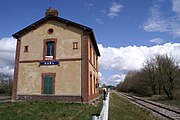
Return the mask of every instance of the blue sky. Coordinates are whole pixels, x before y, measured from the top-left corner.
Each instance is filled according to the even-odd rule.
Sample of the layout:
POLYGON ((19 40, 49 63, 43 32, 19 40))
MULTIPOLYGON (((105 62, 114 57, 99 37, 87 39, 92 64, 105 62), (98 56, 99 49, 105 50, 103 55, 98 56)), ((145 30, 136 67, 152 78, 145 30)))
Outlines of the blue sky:
POLYGON ((60 17, 79 23, 90 27, 94 29, 95 36, 100 49, 101 54, 99 71, 99 75, 102 83, 111 84, 116 84, 120 81, 124 79, 125 74, 130 70, 140 69, 145 58, 153 55, 159 53, 163 54, 166 53, 172 53, 178 62, 180 60, 180 56, 174 53, 178 53, 180 49, 179 45, 180 37, 180 0, 138 0, 134 1, 130 0, 15 0, 11 1, 5 0, 0 0, 0 16, 1 14, 0 23, 0 56, 5 55, 5 52, 9 52, 9 56, 5 59, 0 57, 0 71, 9 71, 13 72, 13 59, 15 48, 15 43, 11 37, 12 34, 20 30, 38 20, 44 17, 45 10, 49 7, 56 8, 59 12, 59 17, 60 17), (12 59, 7 62, 9 57, 12 59), (10 45, 7 43, 12 43, 10 45), (4 44, 7 44, 5 47, 4 44))
POLYGON ((49 7, 57 8, 59 12, 59 16, 91 27, 94 29, 98 43, 102 43, 105 47, 111 46, 115 47, 133 45, 145 45, 152 46, 153 44, 149 42, 150 39, 159 38, 164 39, 168 41, 177 41, 177 38, 173 38, 171 35, 167 34, 152 32, 147 32, 143 29, 143 25, 149 17, 149 9, 155 4, 161 4, 161 8, 164 13, 164 16, 173 16, 173 12, 171 10, 171 4, 170 0, 162 0, 165 2, 158 3, 158 0, 138 0, 138 2, 132 2, 132 0, 118 0, 114 1, 108 0, 75 0, 77 1, 69 0, 32 0, 28 1, 24 0, 15 0, 13 1, 1 0, 0 9, 1 20, 0 25, 3 29, 1 29, 0 34, 0 38, 5 37, 9 37, 15 32, 40 19, 45 16, 44 15, 45 10, 49 7), (108 16, 110 9, 114 3, 116 6, 121 5, 121 6, 114 16, 108 16))

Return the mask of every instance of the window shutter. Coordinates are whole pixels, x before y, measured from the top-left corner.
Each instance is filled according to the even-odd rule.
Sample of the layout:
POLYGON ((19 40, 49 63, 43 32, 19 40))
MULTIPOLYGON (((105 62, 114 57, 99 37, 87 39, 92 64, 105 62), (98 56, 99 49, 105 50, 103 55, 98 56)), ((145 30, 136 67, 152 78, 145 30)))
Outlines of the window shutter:
POLYGON ((44 79, 44 94, 48 94, 48 76, 45 76, 44 79))
POLYGON ((49 82, 48 86, 49 84, 48 91, 49 89, 48 94, 52 94, 52 85, 53 77, 51 76, 49 76, 49 81, 47 82, 49 82))
POLYGON ((53 77, 51 76, 45 76, 44 79, 44 94, 52 94, 52 90, 53 84, 52 86, 53 82, 53 77))

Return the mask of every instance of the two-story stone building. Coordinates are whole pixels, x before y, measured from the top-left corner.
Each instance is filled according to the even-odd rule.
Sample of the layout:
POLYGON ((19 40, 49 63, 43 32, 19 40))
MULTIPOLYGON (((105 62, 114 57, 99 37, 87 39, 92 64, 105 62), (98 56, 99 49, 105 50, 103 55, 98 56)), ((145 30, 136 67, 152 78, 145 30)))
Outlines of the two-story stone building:
POLYGON ((32 99, 41 100, 39 99, 48 100, 57 100, 79 102, 87 102, 94 98, 98 96, 98 57, 100 55, 94 34, 92 29, 88 27, 65 19, 58 17, 58 12, 55 8, 54 10, 50 8, 45 12, 45 17, 23 29, 12 35, 17 41, 14 74, 13 91, 12 100, 21 100, 32 99))

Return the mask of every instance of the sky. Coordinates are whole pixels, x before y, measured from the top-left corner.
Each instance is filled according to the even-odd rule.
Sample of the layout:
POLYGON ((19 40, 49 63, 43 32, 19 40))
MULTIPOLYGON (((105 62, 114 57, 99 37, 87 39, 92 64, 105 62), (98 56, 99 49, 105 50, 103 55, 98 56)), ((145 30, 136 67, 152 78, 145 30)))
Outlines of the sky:
POLYGON ((149 57, 151 57, 157 54, 169 54, 178 62, 180 62, 180 0, 11 0, 0 0, 0 5, 0 72, 7 73, 13 75, 15 50, 16 48, 16 40, 12 38, 12 34, 22 29, 44 17, 45 10, 50 7, 55 8, 59 11, 59 17, 61 17, 86 26, 91 27, 94 31, 100 52, 101 56, 99 59, 99 79, 101 84, 115 85, 124 80, 125 76, 128 71, 137 70, 141 69, 145 60, 149 57))

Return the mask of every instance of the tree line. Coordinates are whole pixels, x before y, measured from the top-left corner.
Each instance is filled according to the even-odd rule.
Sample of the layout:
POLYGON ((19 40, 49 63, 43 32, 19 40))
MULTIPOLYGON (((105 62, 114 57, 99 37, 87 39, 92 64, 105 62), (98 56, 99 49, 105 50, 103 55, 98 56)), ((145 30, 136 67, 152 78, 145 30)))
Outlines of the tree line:
POLYGON ((176 89, 177 86, 180 85, 180 76, 178 76, 180 73, 180 69, 178 65, 178 64, 173 57, 167 55, 161 55, 157 54, 159 55, 155 55, 155 57, 151 57, 149 58, 145 61, 142 69, 138 71, 132 71, 128 72, 123 82, 121 82, 117 85, 117 89, 118 91, 127 92, 131 92, 142 96, 161 95, 165 94, 167 97, 167 98, 171 100, 174 99, 173 90, 176 89))
POLYGON ((12 93, 12 87, 13 83, 12 76, 8 74, 0 73, 0 95, 10 96, 12 93))

